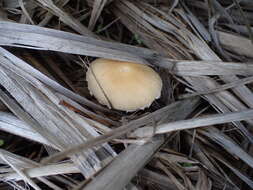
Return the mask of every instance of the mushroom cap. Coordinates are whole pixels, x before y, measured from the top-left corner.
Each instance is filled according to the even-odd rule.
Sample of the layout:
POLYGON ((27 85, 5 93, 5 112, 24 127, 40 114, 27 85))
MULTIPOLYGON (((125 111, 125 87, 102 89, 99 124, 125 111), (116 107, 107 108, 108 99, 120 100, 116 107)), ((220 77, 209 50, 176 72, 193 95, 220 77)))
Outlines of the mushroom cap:
POLYGON ((97 59, 91 63, 89 68, 86 74, 86 79, 88 83, 88 88, 90 92, 101 104, 106 105, 110 108, 111 106, 115 109, 126 111, 134 111, 139 109, 143 109, 150 106, 152 102, 156 99, 160 97, 162 88, 162 81, 159 75, 150 67, 142 64, 104 59, 97 59))

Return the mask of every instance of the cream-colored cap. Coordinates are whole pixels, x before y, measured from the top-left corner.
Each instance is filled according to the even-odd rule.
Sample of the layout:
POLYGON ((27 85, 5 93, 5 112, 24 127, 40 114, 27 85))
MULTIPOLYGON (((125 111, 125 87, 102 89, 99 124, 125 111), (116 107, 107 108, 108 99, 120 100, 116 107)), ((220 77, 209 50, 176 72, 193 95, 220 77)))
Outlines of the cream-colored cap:
POLYGON ((160 97, 162 88, 162 81, 160 77, 151 67, 144 65, 135 63, 118 61, 106 59, 97 59, 91 63, 89 68, 86 74, 86 79, 88 83, 88 88, 90 92, 101 104, 106 105, 110 108, 111 106, 115 109, 126 111, 134 111, 139 109, 143 109, 150 106, 152 102, 156 99, 160 97))

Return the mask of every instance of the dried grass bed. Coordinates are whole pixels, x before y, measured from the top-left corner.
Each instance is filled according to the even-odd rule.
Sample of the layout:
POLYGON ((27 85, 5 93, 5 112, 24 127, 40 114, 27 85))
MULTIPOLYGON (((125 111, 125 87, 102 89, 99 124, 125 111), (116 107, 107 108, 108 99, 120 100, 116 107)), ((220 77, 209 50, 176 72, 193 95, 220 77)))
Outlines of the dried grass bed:
POLYGON ((28 0, 0 0, 0 160, 0 189, 49 189, 62 190, 66 189, 77 190, 186 190, 216 190, 253 189, 253 136, 252 132, 253 118, 253 64, 253 4, 251 0, 216 0, 212 1, 196 0, 169 1, 163 0, 28 0), (147 64, 153 67, 161 75, 164 85, 161 98, 157 100, 147 109, 128 113, 107 108, 99 104, 88 92, 85 74, 90 62, 98 57, 147 64))

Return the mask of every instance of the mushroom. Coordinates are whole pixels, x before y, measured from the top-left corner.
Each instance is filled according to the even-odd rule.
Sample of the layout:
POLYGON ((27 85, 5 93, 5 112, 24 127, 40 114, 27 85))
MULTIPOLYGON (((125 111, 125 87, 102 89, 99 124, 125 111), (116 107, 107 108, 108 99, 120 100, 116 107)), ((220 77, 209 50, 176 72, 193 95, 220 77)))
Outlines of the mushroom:
POLYGON ((154 100, 159 98, 161 94, 162 86, 162 81, 160 77, 151 67, 141 64, 129 62, 117 61, 108 59, 104 59, 100 58, 92 62, 86 74, 86 79, 88 83, 88 87, 90 94, 95 96, 95 97, 101 104, 106 105, 110 108, 129 112, 149 107, 154 100))

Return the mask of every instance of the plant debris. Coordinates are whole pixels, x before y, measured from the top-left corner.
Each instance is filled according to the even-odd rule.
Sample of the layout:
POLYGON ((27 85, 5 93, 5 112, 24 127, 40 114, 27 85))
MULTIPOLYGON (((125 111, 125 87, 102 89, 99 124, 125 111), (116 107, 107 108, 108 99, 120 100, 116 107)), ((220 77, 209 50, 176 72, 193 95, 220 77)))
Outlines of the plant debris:
POLYGON ((0 176, 0 189, 14 189, 96 190, 176 190, 235 190, 253 189, 253 82, 253 4, 251 0, 176 0, 170 1, 160 0, 13 0, 0 0, 0 176), (132 112, 126 112, 108 108, 102 105, 89 93, 85 74, 91 62, 98 58, 103 58, 149 65, 160 75, 163 82, 161 98, 155 100, 149 108, 132 112))

